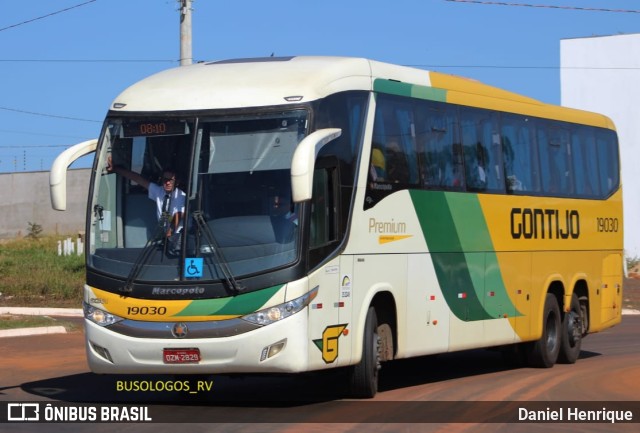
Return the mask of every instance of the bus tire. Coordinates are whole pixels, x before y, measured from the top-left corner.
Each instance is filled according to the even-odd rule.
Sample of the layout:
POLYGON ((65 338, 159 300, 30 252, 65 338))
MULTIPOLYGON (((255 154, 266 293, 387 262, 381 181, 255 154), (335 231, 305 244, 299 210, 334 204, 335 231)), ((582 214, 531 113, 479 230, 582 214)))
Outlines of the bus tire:
POLYGON ((571 298, 570 311, 565 313, 562 323, 562 333, 561 346, 558 359, 558 363, 572 364, 576 362, 579 356, 581 350, 582 334, 581 307, 577 296, 574 292, 571 298))
POLYGON ((358 365, 351 367, 350 376, 350 393, 355 398, 370 398, 374 397, 378 389, 378 374, 380 367, 379 344, 379 337, 377 331, 377 317, 374 307, 369 307, 365 323, 362 358, 358 365))
POLYGON ((529 365, 533 367, 546 368, 552 367, 557 361, 560 350, 561 342, 562 338, 561 333, 561 318, 557 300, 553 294, 549 293, 546 296, 543 315, 543 330, 541 338, 537 341, 530 343, 527 359, 529 365))

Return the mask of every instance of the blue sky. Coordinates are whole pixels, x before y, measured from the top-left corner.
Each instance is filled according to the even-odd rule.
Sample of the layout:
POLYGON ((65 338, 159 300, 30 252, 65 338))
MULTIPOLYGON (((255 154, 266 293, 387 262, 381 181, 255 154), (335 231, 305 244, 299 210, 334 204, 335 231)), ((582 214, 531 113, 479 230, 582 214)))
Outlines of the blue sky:
MULTIPOLYGON (((489 1, 472 3, 441 0, 327 0, 321 1, 195 0, 193 15, 193 53, 195 60, 214 60, 253 56, 324 55, 355 56, 462 75, 551 103, 560 103, 560 39, 640 32, 640 13, 621 13, 493 4, 489 1)), ((70 145, 97 136, 103 119, 112 100, 129 85, 153 73, 179 65, 179 16, 177 0, 98 0, 73 8, 88 0, 30 0, 4 3, 0 20, 0 172, 48 170, 56 155, 70 145), (20 25, 16 25, 68 8, 72 9, 20 25)), ((640 0, 503 0, 502 3, 635 10, 640 10, 640 0)), ((73 167, 88 166, 85 158, 73 167)))

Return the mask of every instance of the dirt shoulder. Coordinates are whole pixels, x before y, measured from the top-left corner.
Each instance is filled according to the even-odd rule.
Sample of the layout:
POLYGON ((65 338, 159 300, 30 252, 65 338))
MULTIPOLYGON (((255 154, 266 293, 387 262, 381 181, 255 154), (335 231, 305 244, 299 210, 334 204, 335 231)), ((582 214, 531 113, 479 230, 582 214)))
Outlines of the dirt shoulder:
POLYGON ((623 308, 639 310, 640 312, 640 279, 630 278, 624 279, 623 288, 623 308))

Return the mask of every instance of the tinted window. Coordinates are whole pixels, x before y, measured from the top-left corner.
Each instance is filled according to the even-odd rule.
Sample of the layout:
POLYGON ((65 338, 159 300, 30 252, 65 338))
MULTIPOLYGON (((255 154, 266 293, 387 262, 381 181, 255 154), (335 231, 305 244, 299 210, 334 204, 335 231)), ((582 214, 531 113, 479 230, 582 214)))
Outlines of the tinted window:
POLYGON ((600 195, 600 186, 597 159, 595 136, 593 129, 585 127, 577 127, 573 132, 571 138, 571 155, 572 155, 576 194, 580 196, 589 197, 596 197, 600 195))
POLYGON ((459 144, 457 122, 457 110, 453 106, 441 103, 420 100, 417 104, 416 117, 416 133, 419 146, 423 186, 427 188, 448 189, 456 189, 461 188, 463 180, 462 152, 459 144))
POLYGON ((499 126, 497 114, 488 110, 473 109, 465 108, 460 111, 460 119, 462 143, 464 151, 464 158, 465 172, 467 191, 502 191, 504 186, 504 177, 499 126))
POLYGON ((371 155, 366 208, 399 189, 420 187, 425 189, 462 190, 477 192, 522 194, 585 198, 605 198, 619 186, 619 169, 617 139, 614 131, 576 124, 420 99, 378 94, 371 155))
POLYGON ((617 187, 619 183, 619 163, 616 137, 614 131, 602 130, 596 131, 596 141, 600 179, 601 193, 606 196, 610 195, 617 187))
POLYGON ((573 194, 573 175, 571 165, 570 157, 569 134, 567 130, 550 125, 550 122, 538 122, 537 135, 541 171, 542 191, 550 195, 557 195, 561 196, 573 194))
POLYGON ((534 130, 534 123, 527 117, 511 115, 504 115, 502 118, 502 140, 503 160, 507 185, 507 191, 513 193, 519 193, 536 192, 540 191, 538 159, 535 143, 534 130))

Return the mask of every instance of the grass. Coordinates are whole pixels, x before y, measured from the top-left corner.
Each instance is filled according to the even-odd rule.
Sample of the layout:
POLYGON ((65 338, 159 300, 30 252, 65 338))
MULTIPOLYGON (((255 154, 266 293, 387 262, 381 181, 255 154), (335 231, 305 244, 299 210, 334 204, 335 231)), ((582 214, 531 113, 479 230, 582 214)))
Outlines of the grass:
POLYGON ((24 328, 58 326, 62 326, 69 332, 77 330, 80 326, 67 320, 62 320, 45 316, 34 316, 12 315, 2 314, 4 315, 0 315, 0 330, 24 328))
POLYGON ((0 306, 47 307, 80 307, 82 300, 82 293, 85 277, 84 256, 58 256, 57 249, 57 243, 60 237, 44 237, 35 239, 17 239, 0 244, 0 306))

